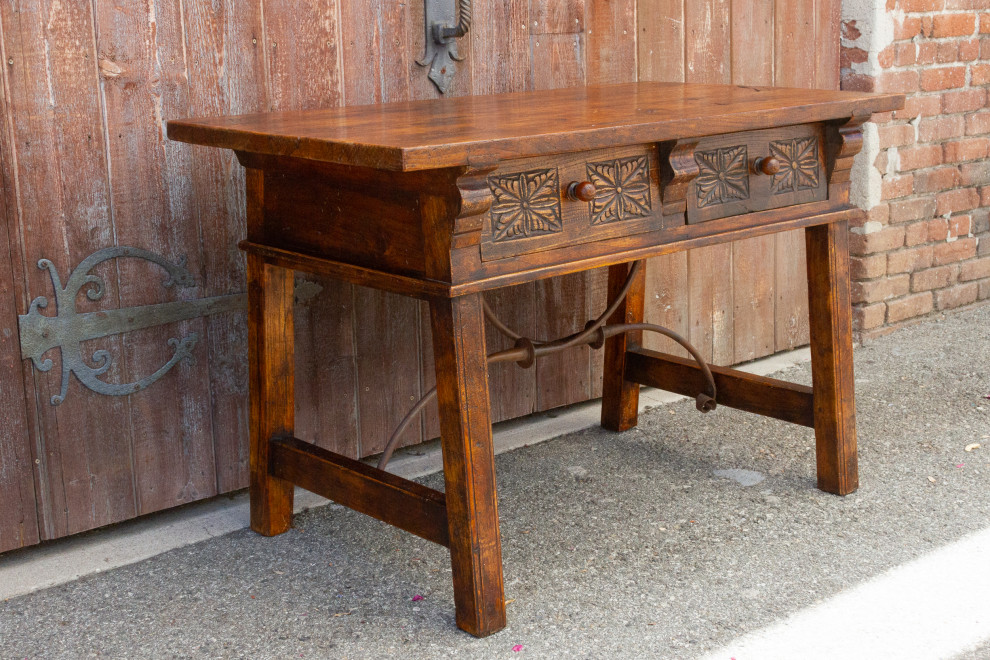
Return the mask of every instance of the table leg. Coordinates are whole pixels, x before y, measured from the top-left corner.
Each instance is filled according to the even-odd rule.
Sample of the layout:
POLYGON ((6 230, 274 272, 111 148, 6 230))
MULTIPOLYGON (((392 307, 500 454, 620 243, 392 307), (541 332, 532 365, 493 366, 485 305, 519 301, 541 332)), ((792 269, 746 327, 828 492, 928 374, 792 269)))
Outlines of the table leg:
POLYGON ((441 432, 441 438, 457 626, 475 636, 484 637, 506 626, 502 563, 490 415, 484 320, 480 293, 451 299, 435 299, 430 303, 441 432))
MULTIPOLYGON (((607 340, 605 344, 601 424, 604 428, 616 431, 625 431, 637 425, 638 417, 639 384, 628 381, 624 378, 626 362, 626 351, 631 348, 641 346, 643 332, 631 332, 617 335, 607 340)), ((624 301, 617 309, 607 323, 639 323, 643 321, 644 311, 645 264, 642 265, 624 301)), ((608 284, 608 306, 615 300, 626 281, 632 264, 620 264, 609 267, 608 284)))
POLYGON ((814 424, 816 439, 818 486, 821 490, 842 495, 856 491, 858 483, 857 447, 855 413, 848 240, 848 222, 833 223, 806 228, 807 263, 809 284, 810 331, 812 366, 814 424))
POLYGON ((269 472, 270 439, 274 436, 292 436, 294 427, 294 400, 293 271, 266 263, 262 257, 248 254, 248 310, 250 406, 250 506, 251 529, 267 536, 281 534, 289 529, 293 510, 293 486, 290 482, 271 476, 269 472))

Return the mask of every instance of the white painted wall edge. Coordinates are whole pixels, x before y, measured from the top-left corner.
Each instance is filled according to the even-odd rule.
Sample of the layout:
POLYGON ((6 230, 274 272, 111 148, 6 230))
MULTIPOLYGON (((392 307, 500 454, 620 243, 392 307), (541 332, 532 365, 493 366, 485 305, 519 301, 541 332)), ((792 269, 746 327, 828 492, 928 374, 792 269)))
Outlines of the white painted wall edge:
MULTIPOLYGON (((75 580, 85 576, 137 562, 168 551, 246 528, 249 520, 248 494, 240 492, 156 514, 37 546, 0 554, 0 601, 75 580)), ((597 425, 600 418, 600 401, 592 401, 567 408, 500 423, 494 428, 494 445, 496 454, 535 444, 597 425)), ((410 480, 439 471, 442 466, 439 443, 435 441, 396 453, 389 465, 389 471, 410 480)), ((762 375, 773 373, 810 361, 810 349, 803 348, 758 360, 738 367, 742 371, 762 375)), ((685 397, 650 388, 641 388, 640 411, 681 400, 685 397)), ((297 487, 295 497, 296 512, 328 504, 328 500, 297 487)))

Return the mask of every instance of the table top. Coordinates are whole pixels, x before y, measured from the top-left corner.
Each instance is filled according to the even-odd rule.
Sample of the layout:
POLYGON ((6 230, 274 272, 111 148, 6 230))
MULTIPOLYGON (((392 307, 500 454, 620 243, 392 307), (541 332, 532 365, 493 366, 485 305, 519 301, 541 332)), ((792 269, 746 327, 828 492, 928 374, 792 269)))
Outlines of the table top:
POLYGON ((461 166, 508 159, 629 144, 696 137, 857 116, 902 108, 904 95, 782 88, 642 82, 622 84, 310 110, 170 121, 167 128, 170 139, 201 145, 399 171, 409 171, 461 166))

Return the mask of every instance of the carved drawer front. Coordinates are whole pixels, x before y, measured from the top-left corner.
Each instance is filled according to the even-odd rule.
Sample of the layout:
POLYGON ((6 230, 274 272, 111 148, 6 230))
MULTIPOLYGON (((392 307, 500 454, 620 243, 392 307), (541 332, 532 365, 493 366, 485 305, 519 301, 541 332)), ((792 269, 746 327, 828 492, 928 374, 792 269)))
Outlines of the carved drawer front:
POLYGON ((661 228, 661 208, 658 181, 658 157, 655 144, 598 150, 540 158, 504 162, 487 178, 492 201, 491 208, 484 218, 481 242, 482 259, 490 260, 643 232, 661 228))
POLYGON ((745 213, 825 200, 827 193, 822 129, 820 125, 804 125, 706 138, 699 142, 694 155, 699 171, 687 194, 687 222, 691 224, 745 213))

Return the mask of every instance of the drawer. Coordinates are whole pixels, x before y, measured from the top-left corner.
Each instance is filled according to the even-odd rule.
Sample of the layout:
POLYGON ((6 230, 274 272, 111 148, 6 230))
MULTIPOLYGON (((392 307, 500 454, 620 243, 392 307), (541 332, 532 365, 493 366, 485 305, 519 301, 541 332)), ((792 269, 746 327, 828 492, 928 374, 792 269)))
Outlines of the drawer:
POLYGON ((815 124, 717 136, 700 140, 694 154, 699 173, 690 186, 687 195, 687 223, 692 224, 735 215, 824 200, 827 196, 822 126, 815 124))
POLYGON ((655 230, 662 227, 662 208, 659 191, 658 154, 655 145, 639 145, 539 158, 503 162, 487 179, 492 199, 491 209, 484 216, 480 248, 483 261, 499 259, 544 250, 655 230))

